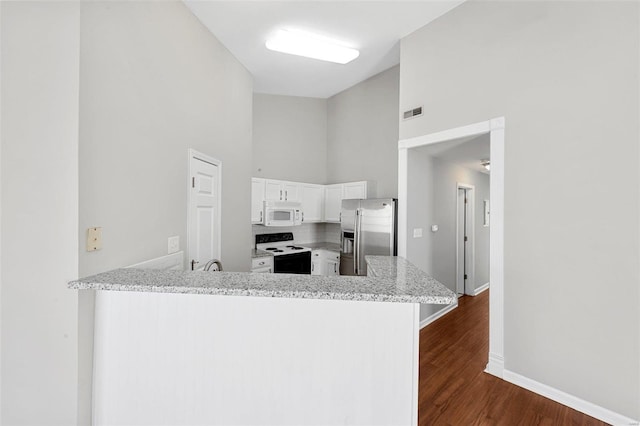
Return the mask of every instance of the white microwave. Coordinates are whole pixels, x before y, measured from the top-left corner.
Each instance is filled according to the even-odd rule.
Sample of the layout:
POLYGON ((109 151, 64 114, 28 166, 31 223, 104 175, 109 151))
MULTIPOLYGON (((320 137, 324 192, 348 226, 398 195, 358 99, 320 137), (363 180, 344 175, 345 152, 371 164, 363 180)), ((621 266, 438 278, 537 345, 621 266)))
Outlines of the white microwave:
POLYGON ((264 220, 263 224, 266 226, 292 226, 301 225, 303 220, 303 216, 301 204, 296 202, 268 201, 264 201, 264 220))

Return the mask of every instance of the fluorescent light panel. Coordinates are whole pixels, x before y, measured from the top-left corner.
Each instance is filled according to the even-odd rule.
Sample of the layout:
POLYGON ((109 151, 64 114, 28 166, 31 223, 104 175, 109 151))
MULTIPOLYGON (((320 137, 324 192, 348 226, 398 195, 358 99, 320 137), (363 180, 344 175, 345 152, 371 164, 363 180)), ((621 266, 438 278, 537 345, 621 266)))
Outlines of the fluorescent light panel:
POLYGON ((357 58, 360 55, 358 50, 339 45, 332 41, 306 32, 287 30, 279 30, 276 35, 266 42, 266 47, 271 50, 335 63, 345 64, 357 58))

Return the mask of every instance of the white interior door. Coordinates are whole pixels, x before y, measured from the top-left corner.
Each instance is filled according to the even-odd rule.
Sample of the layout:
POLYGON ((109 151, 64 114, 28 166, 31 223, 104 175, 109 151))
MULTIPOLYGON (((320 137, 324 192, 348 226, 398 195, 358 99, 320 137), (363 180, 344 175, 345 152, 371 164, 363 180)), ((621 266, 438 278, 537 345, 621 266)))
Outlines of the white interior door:
POLYGON ((208 260, 221 259, 220 246, 220 199, 221 162, 193 151, 190 157, 190 179, 189 202, 188 234, 189 248, 189 269, 194 270, 201 269, 208 260))

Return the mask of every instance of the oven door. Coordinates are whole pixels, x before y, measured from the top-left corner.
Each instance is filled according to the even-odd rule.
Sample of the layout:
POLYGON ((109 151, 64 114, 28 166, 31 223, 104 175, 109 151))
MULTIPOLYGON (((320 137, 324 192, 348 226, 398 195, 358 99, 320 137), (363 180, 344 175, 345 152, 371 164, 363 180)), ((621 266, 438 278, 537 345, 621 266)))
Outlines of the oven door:
POLYGON ((277 273, 306 274, 311 274, 311 251, 306 252, 289 254, 283 255, 274 256, 274 272, 277 273))

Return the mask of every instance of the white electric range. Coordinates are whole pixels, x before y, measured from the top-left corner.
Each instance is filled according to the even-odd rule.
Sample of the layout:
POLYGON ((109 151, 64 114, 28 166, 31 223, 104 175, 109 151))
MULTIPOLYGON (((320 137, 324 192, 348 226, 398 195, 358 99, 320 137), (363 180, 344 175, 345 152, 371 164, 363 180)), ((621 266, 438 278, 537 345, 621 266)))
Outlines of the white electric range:
POLYGON ((289 232, 282 233, 262 234, 256 235, 256 249, 267 251, 273 254, 274 258, 274 273, 311 274, 311 248, 300 246, 295 243, 293 233, 289 232))

